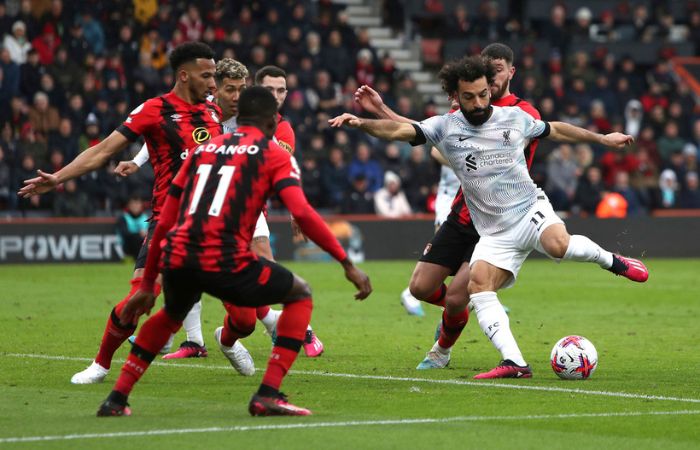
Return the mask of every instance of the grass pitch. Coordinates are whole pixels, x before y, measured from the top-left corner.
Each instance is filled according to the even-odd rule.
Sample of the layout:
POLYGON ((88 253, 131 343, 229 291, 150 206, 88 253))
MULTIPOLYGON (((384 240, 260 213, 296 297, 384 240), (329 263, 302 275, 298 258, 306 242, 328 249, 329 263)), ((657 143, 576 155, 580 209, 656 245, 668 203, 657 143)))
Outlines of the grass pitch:
POLYGON ((500 358, 472 319, 455 348, 449 369, 418 372, 415 367, 430 347, 440 311, 426 304, 426 318, 407 316, 398 300, 413 268, 414 262, 379 262, 363 264, 376 290, 365 303, 352 301, 352 290, 335 264, 288 264, 313 285, 315 306, 312 324, 327 348, 319 359, 300 357, 282 387, 294 403, 310 408, 315 414, 307 418, 249 418, 247 402, 260 381, 271 345, 261 329, 245 341, 260 371, 251 378, 236 375, 213 341, 213 332, 225 314, 217 300, 205 298, 203 322, 210 357, 154 364, 131 394, 133 416, 126 418, 95 418, 97 407, 110 391, 129 346, 121 348, 105 384, 73 387, 69 382, 71 375, 87 366, 96 352, 109 309, 127 293, 131 265, 7 266, 0 267, 0 358, 0 448, 257 448, 292 449, 341 448, 539 448, 554 447, 686 449, 700 447, 700 326, 700 260, 649 260, 650 280, 642 286, 616 277, 591 265, 531 260, 525 264, 515 288, 500 293, 501 301, 511 308, 510 325, 535 375, 530 380, 473 381, 473 374, 492 368, 500 358), (568 334, 580 334, 592 340, 599 352, 599 367, 590 380, 560 381, 549 368, 549 353, 555 341, 568 334))

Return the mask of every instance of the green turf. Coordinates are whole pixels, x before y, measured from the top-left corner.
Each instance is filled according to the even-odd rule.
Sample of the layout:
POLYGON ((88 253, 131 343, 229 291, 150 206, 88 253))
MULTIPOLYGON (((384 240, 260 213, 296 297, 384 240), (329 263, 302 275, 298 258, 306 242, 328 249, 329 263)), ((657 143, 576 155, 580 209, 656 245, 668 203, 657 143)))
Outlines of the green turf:
MULTIPOLYGON (((105 419, 94 418, 95 410, 111 388, 120 366, 116 364, 104 385, 70 386, 70 375, 86 366, 94 355, 110 308, 127 292, 130 265, 8 266, 0 267, 0 358, 0 448, 238 448, 312 449, 321 448, 626 448, 700 448, 700 413, 700 401, 700 331, 700 260, 650 260, 650 282, 639 286, 589 265, 531 260, 525 264, 516 287, 501 293, 502 302, 511 308, 511 327, 534 372, 534 379, 474 382, 471 376, 498 363, 498 355, 472 320, 455 348, 450 369, 425 372, 414 369, 429 348, 440 311, 427 307, 424 319, 406 315, 397 297, 409 279, 413 262, 366 263, 362 267, 371 275, 375 291, 365 303, 355 302, 338 266, 331 264, 288 264, 313 285, 315 302, 313 324, 327 348, 322 357, 312 360, 301 355, 282 388, 294 402, 315 411, 309 418, 249 418, 246 403, 260 381, 261 372, 250 378, 236 376, 210 336, 223 317, 223 308, 212 298, 205 299, 203 317, 211 357, 154 365, 131 394, 133 417, 105 419), (583 334, 595 344, 600 355, 599 368, 590 380, 573 382, 559 380, 548 367, 551 345, 567 334, 583 334), (186 429, 189 433, 140 436, 120 436, 24 442, 6 442, 11 437, 76 435, 186 429), (511 389, 506 386, 535 386, 611 393, 603 396, 582 392, 511 389), (621 397, 618 393, 665 397, 665 399, 621 397), (66 357, 58 360, 17 354, 66 357), (680 413, 672 415, 651 415, 655 412, 680 413), (335 374, 353 374, 361 377, 340 377, 335 374), (300 424, 300 428, 279 427, 300 424)), ((259 331, 245 341, 260 369, 265 366, 270 339, 259 331)), ((122 362, 127 350, 125 345, 115 357, 122 362)))

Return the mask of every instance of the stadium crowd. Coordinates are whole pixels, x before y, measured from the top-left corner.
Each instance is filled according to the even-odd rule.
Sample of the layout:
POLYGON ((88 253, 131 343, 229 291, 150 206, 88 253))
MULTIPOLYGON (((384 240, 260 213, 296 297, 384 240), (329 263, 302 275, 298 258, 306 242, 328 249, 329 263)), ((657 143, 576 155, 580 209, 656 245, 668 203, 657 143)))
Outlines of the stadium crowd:
MULTIPOLYGON (((331 131, 326 120, 344 111, 361 114, 352 95, 361 84, 372 85, 397 113, 418 120, 436 114, 436 105, 423 99, 410 75, 397 69, 393 58, 372 48, 367 30, 350 26, 342 6, 325 0, 228 2, 217 0, 195 2, 128 0, 66 2, 62 0, 0 0, 0 150, 0 214, 76 216, 119 213, 131 197, 149 198, 153 177, 147 166, 127 179, 112 174, 118 160, 57 190, 55 194, 22 199, 15 194, 24 179, 33 177, 37 167, 53 173, 113 130, 144 100, 170 90, 174 77, 167 64, 167 52, 182 41, 199 40, 211 45, 218 58, 231 57, 243 62, 251 73, 270 63, 287 70, 288 95, 283 112, 295 129, 305 191, 312 205, 329 212, 398 215, 413 212, 432 212, 440 169, 423 148, 401 143, 383 143, 351 130, 331 131)), ((511 91, 535 105, 545 120, 561 120, 602 132, 623 131, 637 138, 634 147, 624 151, 607 151, 586 145, 539 144, 532 175, 546 191, 556 209, 577 214, 616 216, 624 202, 627 215, 644 214, 656 208, 700 208, 697 161, 700 144, 700 109, 687 83, 675 77, 670 65, 674 42, 685 41, 700 47, 700 5, 689 0, 686 13, 680 20, 670 14, 668 1, 610 2, 610 9, 596 16, 586 7, 567 12, 565 1, 552 8, 548 21, 534 23, 514 0, 507 17, 497 7, 504 2, 484 1, 473 11, 438 0, 422 0, 416 27, 405 27, 412 15, 399 0, 384 1, 384 23, 411 40, 419 34, 451 39, 475 36, 492 41, 548 42, 547 55, 533 43, 517 51, 511 91), (668 43, 651 65, 597 47, 593 54, 574 49, 577 42, 607 43, 625 41, 668 43)), ((120 156, 128 161, 138 150, 138 144, 120 156)))

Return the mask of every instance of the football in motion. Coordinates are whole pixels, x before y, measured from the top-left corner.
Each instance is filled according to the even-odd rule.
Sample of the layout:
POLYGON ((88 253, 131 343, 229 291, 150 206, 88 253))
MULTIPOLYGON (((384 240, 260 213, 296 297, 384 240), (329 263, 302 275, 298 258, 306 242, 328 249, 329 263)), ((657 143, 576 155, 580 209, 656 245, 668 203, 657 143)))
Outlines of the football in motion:
POLYGON ((564 337, 557 342, 552 349, 550 361, 553 370, 560 378, 572 380, 577 379, 586 379, 590 377, 597 367, 598 357, 596 349, 590 341, 582 336, 573 335, 564 337))

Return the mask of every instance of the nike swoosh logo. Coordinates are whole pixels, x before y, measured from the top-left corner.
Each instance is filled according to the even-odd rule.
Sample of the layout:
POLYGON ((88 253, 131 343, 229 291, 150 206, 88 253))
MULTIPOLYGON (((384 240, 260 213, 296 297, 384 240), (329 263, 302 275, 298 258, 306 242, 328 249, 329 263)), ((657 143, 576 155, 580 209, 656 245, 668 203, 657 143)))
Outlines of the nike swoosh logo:
POLYGON ((469 136, 465 137, 462 137, 458 138, 458 141, 461 142, 465 140, 469 139, 473 136, 469 136))
POLYGON ((501 330, 496 330, 490 337, 489 335, 489 339, 492 340, 493 336, 495 336, 495 334, 499 331, 501 330))

